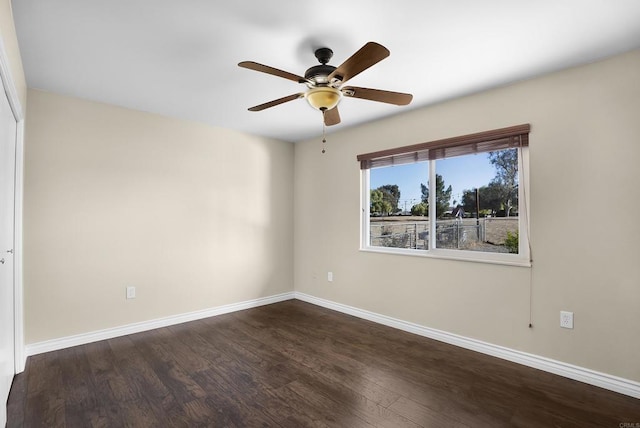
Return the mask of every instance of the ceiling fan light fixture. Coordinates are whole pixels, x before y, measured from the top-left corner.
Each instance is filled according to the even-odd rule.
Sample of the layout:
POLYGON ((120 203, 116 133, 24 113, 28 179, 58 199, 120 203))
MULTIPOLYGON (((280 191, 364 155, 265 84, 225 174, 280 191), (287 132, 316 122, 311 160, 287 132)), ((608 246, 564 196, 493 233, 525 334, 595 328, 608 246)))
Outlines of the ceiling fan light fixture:
POLYGON ((333 109, 340 101, 342 94, 338 89, 330 87, 317 87, 309 89, 305 95, 308 102, 313 108, 321 111, 333 109))

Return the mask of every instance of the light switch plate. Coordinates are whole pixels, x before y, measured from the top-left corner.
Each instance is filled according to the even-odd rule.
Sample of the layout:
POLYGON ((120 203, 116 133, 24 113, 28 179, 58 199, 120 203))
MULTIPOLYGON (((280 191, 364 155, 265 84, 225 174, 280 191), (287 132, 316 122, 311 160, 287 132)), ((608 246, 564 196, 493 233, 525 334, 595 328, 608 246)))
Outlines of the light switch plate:
POLYGON ((128 286, 126 289, 126 298, 129 299, 134 299, 136 296, 136 288, 132 286, 128 286))

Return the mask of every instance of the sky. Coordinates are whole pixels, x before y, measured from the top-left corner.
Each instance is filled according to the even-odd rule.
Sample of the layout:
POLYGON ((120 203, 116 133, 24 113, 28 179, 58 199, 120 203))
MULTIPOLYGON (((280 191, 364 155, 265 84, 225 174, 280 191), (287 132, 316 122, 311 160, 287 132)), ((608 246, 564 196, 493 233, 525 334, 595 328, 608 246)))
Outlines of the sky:
MULTIPOLYGON (((445 188, 452 185, 452 198, 450 202, 453 206, 454 201, 461 202, 463 190, 469 190, 486 185, 495 177, 496 170, 489 160, 487 152, 478 154, 436 160, 436 172, 444 177, 445 188)), ((390 167, 376 168, 370 170, 370 188, 374 189, 387 184, 397 184, 400 189, 401 195, 398 207, 403 210, 410 210, 412 206, 421 201, 421 183, 427 184, 428 178, 428 162, 415 163, 390 167)))

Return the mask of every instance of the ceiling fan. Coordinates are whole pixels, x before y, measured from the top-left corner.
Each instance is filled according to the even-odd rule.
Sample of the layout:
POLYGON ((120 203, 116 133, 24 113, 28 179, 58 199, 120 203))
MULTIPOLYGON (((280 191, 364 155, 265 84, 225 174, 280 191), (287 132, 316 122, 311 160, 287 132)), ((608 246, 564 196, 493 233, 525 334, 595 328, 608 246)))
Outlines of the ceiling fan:
POLYGON ((312 107, 322 112, 325 126, 337 125, 341 121, 337 106, 343 96, 381 102, 398 105, 408 105, 414 97, 410 94, 350 86, 343 86, 347 81, 390 55, 389 50, 380 44, 373 42, 368 42, 364 46, 336 68, 328 63, 333 55, 333 51, 325 47, 316 50, 315 55, 320 64, 306 70, 304 77, 251 61, 244 61, 237 64, 241 67, 277 76, 303 84, 308 88, 305 92, 301 92, 271 101, 249 108, 249 111, 259 111, 304 97, 312 107))

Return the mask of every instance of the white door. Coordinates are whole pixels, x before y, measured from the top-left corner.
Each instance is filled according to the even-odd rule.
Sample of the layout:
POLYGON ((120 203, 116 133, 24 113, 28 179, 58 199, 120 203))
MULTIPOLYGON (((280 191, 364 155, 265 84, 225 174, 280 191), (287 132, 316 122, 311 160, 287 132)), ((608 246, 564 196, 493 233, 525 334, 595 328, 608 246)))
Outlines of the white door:
POLYGON ((0 226, 0 426, 4 426, 6 422, 6 404, 10 387, 15 373, 14 308, 14 242, 15 184, 16 139, 17 125, 6 95, 0 81, 0 226))

